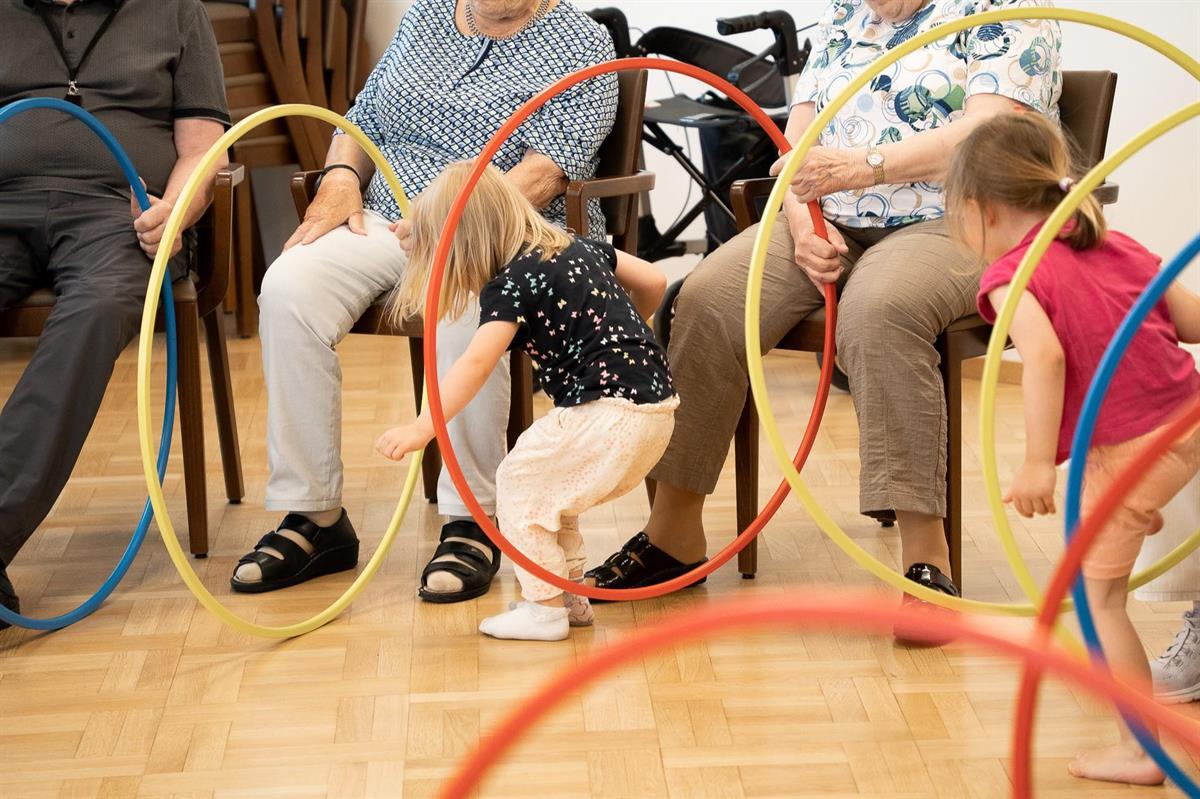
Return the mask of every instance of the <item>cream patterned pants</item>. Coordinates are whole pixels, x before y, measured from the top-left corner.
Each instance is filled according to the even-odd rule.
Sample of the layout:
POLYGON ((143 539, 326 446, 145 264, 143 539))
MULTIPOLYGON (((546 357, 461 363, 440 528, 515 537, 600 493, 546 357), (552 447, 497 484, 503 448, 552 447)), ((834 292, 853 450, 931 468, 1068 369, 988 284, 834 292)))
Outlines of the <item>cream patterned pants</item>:
MULTIPOLYGON (((556 408, 538 420, 520 437, 497 471, 497 515, 500 529, 525 555, 554 574, 564 577, 582 570, 587 558, 577 522, 581 512, 626 494, 639 484, 659 459, 672 435, 677 397, 652 405, 638 405, 622 399, 604 398, 572 407, 556 408)), ((559 589, 515 567, 525 601, 545 601, 561 594, 559 589)))

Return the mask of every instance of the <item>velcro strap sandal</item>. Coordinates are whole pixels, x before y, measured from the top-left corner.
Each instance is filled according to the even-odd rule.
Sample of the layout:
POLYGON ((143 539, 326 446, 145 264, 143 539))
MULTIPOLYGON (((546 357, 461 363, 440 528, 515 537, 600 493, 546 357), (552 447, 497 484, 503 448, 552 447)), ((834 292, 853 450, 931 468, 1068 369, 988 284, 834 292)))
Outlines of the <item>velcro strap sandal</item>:
POLYGON ((238 579, 235 573, 231 580, 231 587, 235 592, 246 593, 268 592, 295 585, 320 576, 353 569, 358 565, 359 541, 344 509, 338 521, 327 527, 320 527, 301 514, 287 514, 275 531, 270 531, 261 538, 253 550, 238 560, 238 567, 252 563, 260 566, 261 580, 252 582, 238 579), (311 554, 294 541, 277 531, 285 530, 299 534, 313 547, 311 554), (282 558, 267 552, 263 548, 269 548, 278 552, 282 558))
POLYGON ((492 581, 501 564, 501 552, 474 521, 458 520, 443 525, 440 535, 440 542, 433 556, 423 570, 418 595, 425 601, 438 604, 446 604, 464 601, 484 595, 489 591, 492 581), (427 588, 430 575, 438 572, 449 573, 459 578, 463 584, 461 590, 448 592, 434 591, 427 588), (472 541, 482 545, 482 550, 472 541))

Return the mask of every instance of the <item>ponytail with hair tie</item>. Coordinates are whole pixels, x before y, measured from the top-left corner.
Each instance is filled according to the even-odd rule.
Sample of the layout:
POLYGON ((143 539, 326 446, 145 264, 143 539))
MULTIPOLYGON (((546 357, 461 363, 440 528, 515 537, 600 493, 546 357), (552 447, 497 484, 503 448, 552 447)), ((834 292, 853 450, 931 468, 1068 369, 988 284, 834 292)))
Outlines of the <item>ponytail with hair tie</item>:
MULTIPOLYGON (((1083 173, 1077 149, 1058 124, 1039 113, 1004 113, 984 121, 956 147, 944 182, 947 204, 952 207, 972 200, 982 206, 1006 206, 1049 215, 1076 186, 1078 182, 1070 175, 1083 173)), ((1104 241, 1107 228, 1102 209, 1094 196, 1088 196, 1079 206, 1070 225, 1059 237, 1076 250, 1092 249, 1104 241)), ((962 217, 951 213, 951 219, 962 217)))

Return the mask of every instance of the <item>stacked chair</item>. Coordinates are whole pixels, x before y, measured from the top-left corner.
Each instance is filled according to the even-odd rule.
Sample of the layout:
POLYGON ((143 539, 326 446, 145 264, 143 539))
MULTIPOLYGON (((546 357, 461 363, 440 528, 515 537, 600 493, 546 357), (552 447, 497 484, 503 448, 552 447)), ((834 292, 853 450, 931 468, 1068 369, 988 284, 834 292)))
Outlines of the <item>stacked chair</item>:
MULTIPOLYGON (((252 5, 244 0, 209 0, 204 3, 215 32, 225 72, 226 89, 234 123, 262 108, 282 103, 314 104, 344 115, 365 80, 370 67, 369 56, 362 42, 367 0, 260 0, 252 5)), ((250 170, 299 164, 302 170, 317 170, 323 164, 331 132, 329 126, 316 120, 293 117, 264 124, 233 146, 232 158, 250 170)), ((234 290, 226 304, 235 314, 239 335, 252 336, 257 326, 256 279, 264 269, 260 239, 253 215, 252 178, 239 185, 236 204, 234 290)))

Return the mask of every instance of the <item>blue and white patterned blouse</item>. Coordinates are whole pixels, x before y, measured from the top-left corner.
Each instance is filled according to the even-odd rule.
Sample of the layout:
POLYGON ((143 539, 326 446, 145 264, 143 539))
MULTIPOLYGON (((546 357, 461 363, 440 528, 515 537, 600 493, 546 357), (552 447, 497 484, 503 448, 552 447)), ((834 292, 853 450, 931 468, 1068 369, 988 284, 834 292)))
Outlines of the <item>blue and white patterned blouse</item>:
MULTIPOLYGON (((519 106, 565 74, 614 57, 613 41, 605 29, 565 0, 513 38, 495 41, 462 35, 455 24, 455 0, 414 0, 401 22, 399 29, 347 114, 383 152, 410 198, 421 192, 451 162, 474 157, 519 106)), ((594 176, 599 147, 613 127, 617 103, 616 75, 606 75, 576 86, 548 102, 504 143, 491 163, 504 172, 515 167, 530 148, 552 159, 571 181, 594 176)), ((376 173, 364 196, 365 207, 393 220, 401 215, 384 179, 376 173)), ((559 196, 543 212, 548 219, 565 227, 565 201, 559 196)), ((603 236, 605 225, 598 201, 589 206, 590 233, 603 236)))
MULTIPOLYGON (((821 133, 819 144, 840 149, 854 149, 900 141, 918 132, 947 125, 962 116, 967 97, 977 94, 995 94, 1011 98, 1055 118, 1062 82, 1060 64, 1061 37, 1057 21, 1033 20, 989 24, 945 37, 909 55, 883 72, 837 113, 829 127, 821 133)), ((1046 0, 930 0, 907 20, 893 24, 879 18, 863 0, 832 0, 814 38, 812 56, 797 85, 793 103, 815 102, 818 113, 860 72, 883 53, 936 26, 969 15, 1010 6, 1044 7, 1052 4, 1046 0)), ((936 183, 878 185, 867 189, 838 192, 822 199, 823 215, 847 228, 892 227, 944 216, 943 186, 936 183)))

